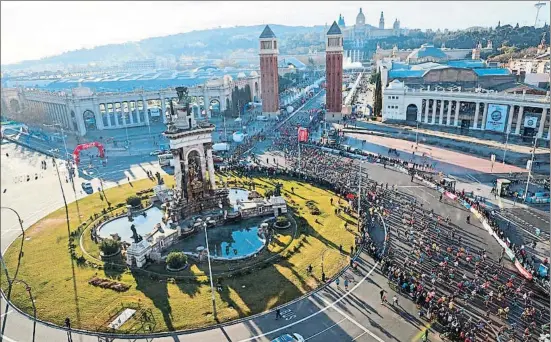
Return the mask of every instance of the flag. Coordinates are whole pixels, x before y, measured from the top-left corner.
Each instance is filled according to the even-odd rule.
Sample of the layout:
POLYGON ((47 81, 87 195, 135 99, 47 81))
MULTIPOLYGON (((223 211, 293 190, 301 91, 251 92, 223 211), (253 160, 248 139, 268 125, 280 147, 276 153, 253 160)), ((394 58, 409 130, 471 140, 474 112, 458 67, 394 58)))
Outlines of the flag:
POLYGON ((298 141, 300 142, 304 142, 308 141, 308 130, 305 128, 299 127, 298 130, 298 141))

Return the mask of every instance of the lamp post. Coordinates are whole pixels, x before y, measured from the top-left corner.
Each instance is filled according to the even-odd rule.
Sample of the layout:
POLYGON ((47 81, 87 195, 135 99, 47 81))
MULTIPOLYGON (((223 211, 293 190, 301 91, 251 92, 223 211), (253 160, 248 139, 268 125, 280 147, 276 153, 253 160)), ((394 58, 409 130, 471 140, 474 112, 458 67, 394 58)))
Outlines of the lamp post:
MULTIPOLYGON (((9 275, 4 259, 0 255, 0 260, 4 269, 5 275, 9 285, 8 291, 11 292, 11 289, 14 283, 20 283, 24 285, 31 301, 33 309, 33 324, 32 341, 35 342, 36 324, 36 308, 33 295, 32 294, 31 287, 25 281, 13 278, 14 279, 10 279, 9 275)), ((7 311, 9 307, 9 298, 7 298, 6 303, 6 309, 4 315, 4 319, 2 327, 2 332, 0 335, 0 342, 2 342, 4 337, 4 330, 6 325, 7 317, 7 311)))
MULTIPOLYGON (((18 261, 14 276, 11 282, 8 274, 7 268, 4 262, 3 257, 0 256, 6 274, 6 278, 8 281, 8 289, 6 299, 6 308, 4 312, 7 313, 11 296, 13 282, 17 277, 20 266, 22 254, 23 245, 25 240, 25 232, 22 224, 23 221, 17 211, 10 207, 0 207, 0 209, 4 209, 12 211, 17 217, 20 227, 22 233, 21 237, 21 241, 20 250, 18 257, 18 261)), ((0 342, 2 341, 6 324, 8 314, 5 313, 0 336, 0 342)))
POLYGON ((508 147, 508 141, 510 132, 507 132, 506 135, 506 139, 504 151, 503 156, 502 164, 504 165, 505 163, 505 158, 508 147))
POLYGON ((216 321, 217 317, 217 314, 215 300, 215 292, 213 283, 212 268, 211 269, 210 253, 208 240, 207 225, 205 221, 203 224, 205 231, 205 237, 207 253, 207 257, 209 270, 209 274, 211 290, 211 296, 213 308, 213 315, 216 321))
POLYGON ((533 161, 537 144, 537 141, 538 137, 536 136, 534 140, 534 144, 531 153, 531 157, 530 162, 528 166, 528 175, 525 189, 524 196, 524 202, 526 202, 528 195, 528 189, 531 176, 531 172, 533 164, 533 161))

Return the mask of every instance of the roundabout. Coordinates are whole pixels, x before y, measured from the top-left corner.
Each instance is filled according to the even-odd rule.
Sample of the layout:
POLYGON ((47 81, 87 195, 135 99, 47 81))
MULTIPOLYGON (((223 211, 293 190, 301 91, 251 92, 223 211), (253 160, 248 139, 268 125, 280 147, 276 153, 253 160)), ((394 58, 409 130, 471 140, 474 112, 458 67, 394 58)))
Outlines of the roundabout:
MULTIPOLYGON (((124 251, 102 258, 99 245, 93 241, 90 229, 98 222, 114 222, 113 217, 124 214, 123 199, 137 192, 148 190, 153 184, 151 180, 144 180, 105 191, 113 206, 112 210, 105 208, 105 204, 98 196, 89 196, 79 201, 80 211, 87 213, 88 219, 79 223, 74 202, 68 206, 71 231, 67 232, 64 209, 53 212, 27 230, 19 276, 32 286, 38 319, 62 326, 66 317, 72 317, 72 328, 121 334, 134 334, 203 328, 218 322, 225 322, 263 312, 297 298, 320 286, 322 276, 320 255, 329 245, 329 250, 325 255, 323 269, 326 278, 330 278, 347 265, 354 235, 344 229, 345 221, 354 226, 357 220, 352 213, 336 216, 331 209, 332 192, 307 183, 289 179, 245 178, 233 173, 220 175, 222 182, 249 187, 253 184, 261 195, 272 190, 277 180, 283 184, 282 194, 289 203, 290 211, 284 227, 278 227, 266 242, 266 247, 244 260, 212 260, 212 276, 217 288, 215 295, 217 318, 213 316, 207 266, 206 261, 189 254, 189 265, 180 270, 167 271, 165 264, 152 262, 146 268, 128 267, 123 260, 124 251), (115 331, 108 328, 110 321, 124 310, 135 306, 136 301, 141 309, 149 312, 152 323, 146 326, 150 331, 132 330, 140 321, 129 320, 115 331), (89 281, 95 278, 124 285, 125 291, 113 291, 110 287, 90 286, 89 281), (320 215, 311 215, 304 199, 315 197, 321 210, 320 215), (312 272, 305 271, 312 264, 312 272)), ((11 295, 12 303, 23 311, 32 314, 25 288, 14 288, 11 295)), ((5 262, 10 273, 16 269, 19 244, 17 239, 5 253, 5 262)), ((2 282, 5 293, 8 283, 2 282)), ((349 206, 343 202, 342 208, 349 206)))

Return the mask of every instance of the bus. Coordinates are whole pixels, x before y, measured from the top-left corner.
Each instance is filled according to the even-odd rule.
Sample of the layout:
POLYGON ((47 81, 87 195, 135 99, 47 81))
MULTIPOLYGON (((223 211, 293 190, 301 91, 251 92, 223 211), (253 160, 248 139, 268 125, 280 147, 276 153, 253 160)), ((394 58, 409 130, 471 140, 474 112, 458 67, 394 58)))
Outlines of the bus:
POLYGON ((166 154, 164 154, 158 155, 158 160, 160 167, 169 166, 173 167, 174 166, 173 155, 170 153, 166 154))

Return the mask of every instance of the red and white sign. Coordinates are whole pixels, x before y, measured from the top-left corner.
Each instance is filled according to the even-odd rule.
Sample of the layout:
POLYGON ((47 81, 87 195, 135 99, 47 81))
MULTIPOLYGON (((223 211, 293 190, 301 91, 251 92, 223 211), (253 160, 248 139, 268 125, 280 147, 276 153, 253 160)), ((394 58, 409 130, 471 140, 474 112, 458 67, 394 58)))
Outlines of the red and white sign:
POLYGON ((308 141, 308 131, 306 128, 300 127, 298 129, 298 141, 300 142, 304 142, 308 141))

